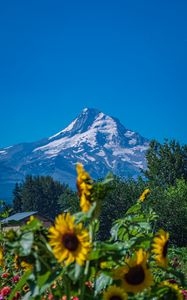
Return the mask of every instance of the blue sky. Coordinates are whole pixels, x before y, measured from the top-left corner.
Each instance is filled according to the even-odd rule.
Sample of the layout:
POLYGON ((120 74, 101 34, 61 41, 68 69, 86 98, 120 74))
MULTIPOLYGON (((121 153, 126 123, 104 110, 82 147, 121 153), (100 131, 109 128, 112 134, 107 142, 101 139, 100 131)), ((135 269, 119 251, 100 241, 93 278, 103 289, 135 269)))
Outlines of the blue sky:
POLYGON ((175 138, 182 143, 187 143, 187 127, 186 123, 187 103, 187 0, 173 0, 124 0, 108 1, 58 0, 51 1, 35 0, 30 1, 20 0, 7 0, 0 2, 0 126, 0 147, 11 145, 16 143, 33 141, 52 135, 65 127, 85 107, 95 107, 108 114, 119 118, 125 126, 140 133, 147 138, 155 138, 162 142, 164 138, 175 138))

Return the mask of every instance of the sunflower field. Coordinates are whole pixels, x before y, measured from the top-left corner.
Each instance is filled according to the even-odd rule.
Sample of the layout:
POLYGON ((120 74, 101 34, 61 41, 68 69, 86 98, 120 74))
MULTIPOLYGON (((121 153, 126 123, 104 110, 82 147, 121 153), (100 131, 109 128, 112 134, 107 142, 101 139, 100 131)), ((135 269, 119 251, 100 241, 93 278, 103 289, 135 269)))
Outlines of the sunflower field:
POLYGON ((43 226, 42 222, 33 217, 17 231, 12 230, 6 231, 1 228, 0 233, 0 300, 35 299, 87 300, 92 299, 99 300, 156 299, 187 299, 187 286, 185 274, 181 267, 178 254, 169 244, 169 233, 161 229, 155 230, 158 217, 148 203, 147 199, 151 191, 147 188, 132 207, 125 212, 123 218, 115 221, 111 229, 109 241, 100 241, 98 237, 99 227, 99 218, 101 211, 101 205, 112 180, 111 175, 101 182, 94 182, 90 176, 84 169, 82 165, 77 164, 77 186, 80 202, 80 210, 72 215, 68 211, 57 216, 53 226, 48 229, 43 226))

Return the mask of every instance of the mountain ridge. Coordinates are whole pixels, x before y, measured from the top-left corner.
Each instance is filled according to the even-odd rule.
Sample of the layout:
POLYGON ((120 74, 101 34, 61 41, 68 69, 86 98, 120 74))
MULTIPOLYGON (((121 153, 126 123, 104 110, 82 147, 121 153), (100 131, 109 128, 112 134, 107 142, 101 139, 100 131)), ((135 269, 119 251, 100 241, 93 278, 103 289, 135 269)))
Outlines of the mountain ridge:
POLYGON ((91 174, 95 178, 101 177, 105 176, 108 170, 119 176, 126 177, 130 176, 137 177, 140 173, 140 168, 144 169, 146 166, 145 154, 149 144, 149 140, 143 137, 138 133, 128 129, 122 125, 118 118, 109 116, 98 110, 93 108, 84 108, 81 112, 67 127, 53 135, 35 142, 27 143, 23 143, 0 149, 0 196, 8 197, 4 191, 7 189, 11 190, 15 183, 23 180, 25 176, 29 174, 34 175, 50 175, 55 179, 69 184, 72 187, 75 183, 75 166, 77 162, 81 162, 91 174), (1 195, 1 190, 3 190, 3 194, 1 195))

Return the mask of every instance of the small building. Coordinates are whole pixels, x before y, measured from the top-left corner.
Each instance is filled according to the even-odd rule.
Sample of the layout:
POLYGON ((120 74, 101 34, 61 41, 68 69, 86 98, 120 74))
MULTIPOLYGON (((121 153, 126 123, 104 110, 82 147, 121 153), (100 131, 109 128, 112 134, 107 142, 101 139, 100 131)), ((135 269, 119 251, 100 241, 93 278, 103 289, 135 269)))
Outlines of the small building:
POLYGON ((37 211, 33 211, 35 212, 23 212, 17 213, 4 219, 0 221, 4 230, 6 231, 11 229, 15 230, 20 228, 20 227, 28 222, 31 216, 33 216, 43 222, 44 226, 48 228, 49 227, 52 225, 52 221, 49 219, 45 217, 40 215, 37 211))

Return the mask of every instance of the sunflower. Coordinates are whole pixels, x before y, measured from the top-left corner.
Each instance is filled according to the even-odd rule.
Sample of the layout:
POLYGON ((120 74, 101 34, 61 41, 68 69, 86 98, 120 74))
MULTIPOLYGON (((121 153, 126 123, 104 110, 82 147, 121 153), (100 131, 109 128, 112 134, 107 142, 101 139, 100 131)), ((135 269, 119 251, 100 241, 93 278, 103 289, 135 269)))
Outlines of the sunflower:
POLYGON ((23 271, 33 270, 31 269, 33 269, 33 265, 24 260, 20 260, 22 259, 17 255, 16 254, 13 261, 14 263, 14 268, 17 270, 21 267, 23 271))
POLYGON ((13 260, 14 264, 14 268, 17 270, 18 270, 20 266, 19 257, 18 255, 15 255, 13 260))
POLYGON ((181 300, 183 299, 183 295, 181 290, 179 289, 178 285, 174 283, 175 284, 168 282, 170 281, 164 281, 161 283, 161 287, 162 286, 168 287, 168 293, 166 295, 167 299, 175 300, 178 299, 176 300, 181 300))
POLYGON ((24 285, 22 289, 25 293, 29 291, 30 290, 28 285, 24 285))
POLYGON ((115 272, 115 278, 121 280, 122 285, 125 290, 125 291, 129 292, 136 293, 140 292, 146 288, 150 287, 153 283, 153 277, 151 272, 147 265, 147 263, 148 255, 141 249, 139 249, 134 257, 126 259, 125 261, 126 265, 122 267, 119 267, 115 272))
POLYGON ((56 217, 55 225, 49 229, 49 234, 50 242, 49 242, 53 249, 54 254, 56 258, 60 263, 64 261, 66 265, 67 265, 75 261, 81 266, 87 258, 88 253, 91 247, 90 238, 88 231, 84 229, 82 223, 78 224, 74 224, 74 218, 68 213, 66 214, 62 214, 56 217))
POLYGON ((127 295, 123 289, 114 285, 112 286, 111 286, 107 289, 108 290, 104 292, 103 296, 103 300, 125 300, 127 299, 127 295))
POLYGON ((168 233, 161 229, 161 231, 160 229, 156 235, 153 240, 152 251, 155 255, 155 259, 157 262, 159 266, 163 267, 167 267, 168 263, 167 254, 168 250, 169 238, 169 233, 168 233))
POLYGON ((20 266, 21 264, 21 268, 25 271, 32 270, 33 268, 32 264, 29 263, 25 261, 21 261, 20 266))
POLYGON ((27 224, 29 224, 33 221, 37 219, 32 215, 31 217, 30 215, 29 221, 28 219, 27 224))
POLYGON ((93 182, 90 176, 84 169, 82 164, 78 163, 76 168, 77 172, 77 187, 80 199, 80 206, 83 212, 88 212, 91 206, 91 191, 93 187, 92 184, 93 182))
POLYGON ((151 191, 149 189, 145 189, 143 193, 141 195, 139 199, 141 202, 145 202, 144 201, 150 193, 151 191))

